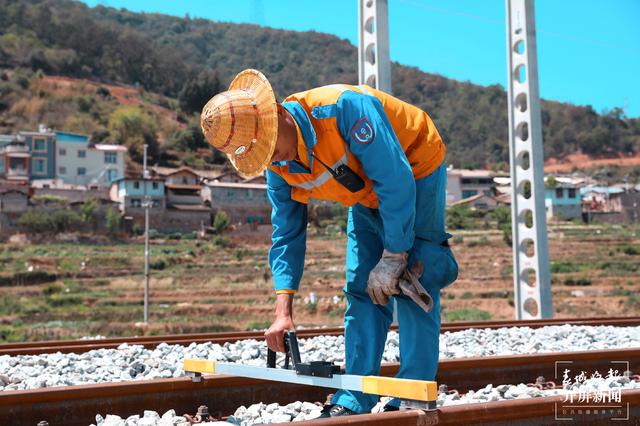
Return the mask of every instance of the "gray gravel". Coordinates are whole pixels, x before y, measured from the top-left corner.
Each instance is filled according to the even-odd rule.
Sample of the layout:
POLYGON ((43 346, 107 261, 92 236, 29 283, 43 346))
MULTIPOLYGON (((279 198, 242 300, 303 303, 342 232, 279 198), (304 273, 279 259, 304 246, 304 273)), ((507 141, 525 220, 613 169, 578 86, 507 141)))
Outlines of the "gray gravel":
MULTIPOLYGON (((183 376, 182 363, 183 358, 202 358, 253 365, 266 365, 267 348, 264 342, 251 339, 222 345, 212 343, 192 344, 188 346, 161 344, 152 350, 138 345, 121 344, 117 349, 100 349, 81 354, 68 354, 56 353, 37 355, 0 356, 0 390, 17 390, 59 386, 178 377, 183 376)), ((584 326, 561 325, 540 328, 518 327, 498 329, 471 329, 463 331, 443 333, 440 337, 440 359, 549 352, 562 352, 640 347, 640 327, 584 326)), ((320 336, 308 339, 299 339, 303 361, 322 360, 333 361, 340 364, 344 362, 344 338, 340 336, 320 336)), ((382 362, 399 362, 399 338, 397 332, 389 332, 382 362)), ((284 356, 280 354, 278 363, 282 364, 284 356)))

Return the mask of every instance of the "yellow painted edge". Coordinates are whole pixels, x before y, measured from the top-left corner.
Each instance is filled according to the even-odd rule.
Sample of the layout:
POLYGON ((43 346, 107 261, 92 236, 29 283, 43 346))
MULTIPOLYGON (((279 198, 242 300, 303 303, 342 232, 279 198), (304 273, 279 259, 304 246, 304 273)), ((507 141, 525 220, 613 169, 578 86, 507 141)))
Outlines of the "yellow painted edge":
POLYGON ((296 290, 284 289, 280 290, 276 290, 276 294, 295 294, 296 292, 296 290))
POLYGON ((215 374, 215 365, 216 361, 212 360, 192 359, 185 359, 183 362, 183 370, 186 372, 215 374))
POLYGON ((362 391, 366 393, 420 401, 433 401, 437 400, 437 383, 434 381, 427 381, 407 379, 372 376, 365 376, 362 380, 362 391))

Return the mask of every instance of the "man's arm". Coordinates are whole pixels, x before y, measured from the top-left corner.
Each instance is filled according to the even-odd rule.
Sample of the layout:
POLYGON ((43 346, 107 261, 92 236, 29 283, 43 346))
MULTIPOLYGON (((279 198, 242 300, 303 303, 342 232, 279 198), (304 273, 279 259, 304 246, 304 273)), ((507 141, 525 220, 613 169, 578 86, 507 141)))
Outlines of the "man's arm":
POLYGON ((269 252, 269 263, 273 276, 276 293, 295 293, 299 286, 303 271, 306 248, 307 206, 291 199, 291 186, 277 174, 267 168, 267 194, 272 206, 271 220, 273 228, 272 237, 272 246, 269 252))
POLYGON ((412 247, 415 236, 414 229, 416 192, 413 171, 389 121, 381 103, 377 98, 346 90, 338 100, 337 123, 341 134, 352 152, 360 161, 367 176, 373 183, 373 188, 379 200, 379 211, 383 222, 384 232, 384 248, 388 251, 394 253, 406 252, 412 247), (368 125, 374 134, 370 135, 368 125))
POLYGON ((272 205, 272 211, 271 218, 273 227, 272 240, 272 246, 269 252, 269 262, 274 281, 274 285, 277 295, 276 300, 275 319, 272 325, 265 333, 267 344, 272 350, 284 352, 284 332, 295 328, 292 318, 292 306, 294 293, 298 289, 303 271, 306 246, 307 206, 291 199, 291 187, 277 174, 267 168, 267 195, 272 205))

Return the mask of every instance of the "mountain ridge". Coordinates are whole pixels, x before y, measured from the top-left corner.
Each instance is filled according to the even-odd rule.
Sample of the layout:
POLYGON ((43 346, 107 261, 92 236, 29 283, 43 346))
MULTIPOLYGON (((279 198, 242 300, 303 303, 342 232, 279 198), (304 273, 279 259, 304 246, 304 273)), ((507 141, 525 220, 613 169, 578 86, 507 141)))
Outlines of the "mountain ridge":
MULTIPOLYGON (((193 129, 197 103, 217 90, 223 90, 238 70, 251 67, 262 70, 271 81, 280 100, 291 93, 326 84, 357 82, 357 49, 347 41, 334 36, 313 31, 301 32, 273 29, 247 24, 233 24, 155 14, 137 13, 100 6, 92 8, 70 0, 27 0, 19 2, 0 0, 0 68, 22 70, 109 82, 138 85, 149 92, 153 92, 177 113, 181 123, 193 129), (182 98, 192 94, 191 105, 182 98)), ((508 160, 506 91, 499 85, 482 86, 468 82, 460 82, 435 74, 425 73, 416 68, 392 63, 393 95, 421 107, 431 115, 449 149, 449 161, 458 167, 504 167, 508 160)), ((605 114, 598 114, 590 107, 575 106, 554 101, 542 101, 542 116, 545 157, 560 159, 579 152, 591 155, 632 155, 640 150, 640 119, 624 117, 623 111, 615 108, 605 114)), ((109 131, 108 120, 96 117, 95 130, 109 131)), ((2 108, 0 101, 0 120, 14 104, 2 108)), ((0 81, 0 93, 11 95, 0 81)), ((198 140, 195 146, 203 148, 198 140)))

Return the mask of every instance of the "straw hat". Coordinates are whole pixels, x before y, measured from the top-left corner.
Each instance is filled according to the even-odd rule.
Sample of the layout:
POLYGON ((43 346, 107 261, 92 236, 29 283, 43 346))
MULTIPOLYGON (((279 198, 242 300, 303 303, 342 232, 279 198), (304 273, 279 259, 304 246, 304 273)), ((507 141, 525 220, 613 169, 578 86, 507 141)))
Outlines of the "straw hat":
POLYGON ((278 124, 276 99, 271 86, 266 77, 259 71, 252 69, 248 69, 239 73, 230 84, 228 91, 219 93, 208 101, 202 110, 201 119, 201 126, 208 143, 217 149, 227 154, 232 164, 244 178, 256 176, 263 172, 269 163, 276 145, 278 124))

